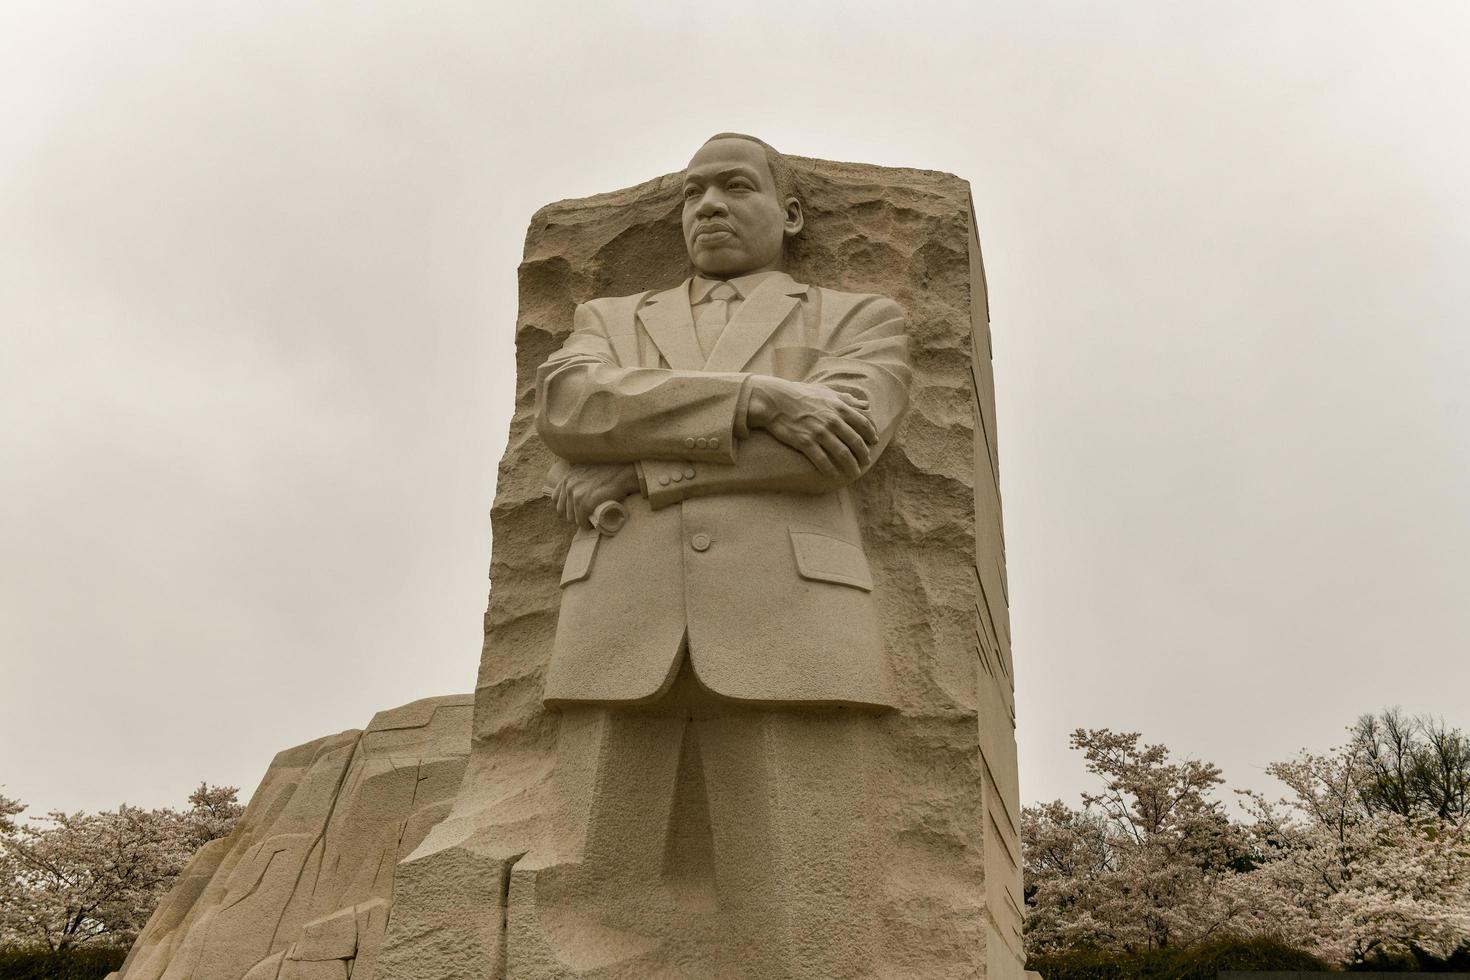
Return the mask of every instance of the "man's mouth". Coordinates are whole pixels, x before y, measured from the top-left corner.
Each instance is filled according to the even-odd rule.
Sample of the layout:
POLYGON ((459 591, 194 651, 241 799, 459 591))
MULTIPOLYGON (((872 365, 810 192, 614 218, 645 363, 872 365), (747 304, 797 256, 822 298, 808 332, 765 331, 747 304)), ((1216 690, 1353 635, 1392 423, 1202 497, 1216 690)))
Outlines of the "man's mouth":
POLYGON ((727 225, 720 223, 711 223, 698 226, 695 230, 694 236, 695 240, 706 239, 711 239, 718 241, 724 238, 734 236, 734 230, 727 225))

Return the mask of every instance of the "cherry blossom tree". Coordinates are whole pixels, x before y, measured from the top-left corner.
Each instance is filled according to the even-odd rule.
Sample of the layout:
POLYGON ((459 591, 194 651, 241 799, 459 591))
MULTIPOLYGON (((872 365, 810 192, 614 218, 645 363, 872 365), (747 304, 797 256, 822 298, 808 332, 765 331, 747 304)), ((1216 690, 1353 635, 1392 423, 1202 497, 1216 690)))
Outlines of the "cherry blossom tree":
POLYGON ((213 787, 202 784, 191 796, 189 810, 147 809, 123 805, 114 810, 91 813, 52 812, 34 822, 13 819, 25 809, 15 801, 0 796, 0 944, 63 951, 91 942, 130 943, 194 852, 202 843, 229 832, 242 811, 235 787, 213 787))
POLYGON ((1242 933, 1275 935, 1324 959, 1357 964, 1376 954, 1407 954, 1416 949, 1443 958, 1470 940, 1470 837, 1466 817, 1441 815, 1438 805, 1424 806, 1397 781, 1396 764, 1373 756, 1363 741, 1355 738, 1346 748, 1325 754, 1302 753, 1295 759, 1270 766, 1267 771, 1287 786, 1291 795, 1273 803, 1260 793, 1245 793, 1254 823, 1249 829, 1260 864, 1231 884, 1243 907, 1254 913, 1237 927, 1242 933))
POLYGON ((1081 948, 1120 952, 1187 947, 1218 937, 1271 938, 1345 966, 1379 956, 1424 953, 1443 959, 1470 942, 1470 742, 1442 723, 1389 711, 1359 719, 1346 746, 1326 753, 1304 753, 1267 769, 1288 791, 1281 800, 1244 791, 1246 820, 1234 821, 1211 794, 1224 784, 1219 769, 1203 761, 1172 762, 1166 746, 1140 744, 1139 734, 1080 729, 1071 736, 1103 790, 1084 794, 1077 809, 1057 801, 1023 810, 1022 830, 1027 872, 1027 949, 1035 953, 1081 948))
POLYGON ((1 794, 0 795, 0 833, 6 833, 15 830, 15 823, 12 818, 25 810, 24 805, 1 794))
POLYGON ((1223 781, 1217 766, 1196 760, 1172 761, 1164 745, 1140 745, 1140 734, 1078 729, 1071 736, 1071 745, 1084 753, 1089 771, 1101 779, 1103 791, 1083 794, 1080 810, 1057 801, 1022 812, 1029 902, 1028 945, 1034 951, 1082 946, 1129 951, 1193 944, 1217 934, 1230 923, 1235 898, 1219 886, 1246 854, 1246 839, 1211 794, 1223 781))

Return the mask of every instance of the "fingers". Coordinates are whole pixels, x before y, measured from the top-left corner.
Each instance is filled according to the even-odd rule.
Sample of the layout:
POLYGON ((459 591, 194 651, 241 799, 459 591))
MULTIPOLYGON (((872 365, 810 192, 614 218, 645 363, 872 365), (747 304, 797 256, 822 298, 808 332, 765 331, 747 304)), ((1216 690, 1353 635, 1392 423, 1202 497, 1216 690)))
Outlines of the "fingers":
POLYGON ((591 527, 592 514, 599 505, 607 501, 620 499, 640 492, 636 468, 631 464, 575 464, 550 494, 553 507, 558 515, 569 523, 586 528, 591 527))
POLYGON ((598 486, 595 482, 585 481, 578 484, 571 494, 570 521, 580 527, 586 528, 591 526, 591 513, 603 498, 598 492, 598 486))
POLYGON ((839 396, 838 413, 846 423, 858 432, 867 444, 876 444, 879 440, 879 433, 868 413, 870 402, 865 393, 858 387, 839 382, 831 385, 831 390, 839 396))
POLYGON ((557 512, 562 519, 572 524, 587 524, 583 517, 585 509, 583 502, 586 496, 586 489, 584 484, 568 477, 559 484, 554 497, 554 502, 557 512))
MULTIPOLYGON (((821 431, 817 436, 817 441, 840 475, 851 481, 861 474, 861 466, 847 443, 830 431, 821 431)), ((865 446, 857 435, 847 430, 859 445, 865 446)))
MULTIPOLYGON (((846 420, 842 420, 827 431, 841 444, 843 451, 853 457, 858 469, 851 474, 855 478, 870 463, 871 451, 866 435, 856 426, 846 420)), ((843 461, 838 459, 839 467, 843 461)), ((871 430, 871 424, 867 427, 871 430)))
POLYGON ((554 510, 561 519, 568 520, 568 505, 570 494, 567 481, 564 477, 557 485, 554 491, 552 499, 554 510))
POLYGON ((850 481, 859 477, 871 460, 871 449, 861 433, 838 417, 821 422, 808 418, 801 426, 777 425, 768 430, 772 436, 803 454, 822 475, 829 479, 850 481))
POLYGON ((869 406, 869 400, 865 392, 859 387, 838 382, 830 385, 830 389, 839 394, 845 402, 865 411, 869 406))
POLYGON ((849 426, 859 435, 865 444, 872 445, 878 442, 879 434, 875 425, 865 411, 846 405, 838 411, 842 419, 849 426))
POLYGON ((767 429, 768 434, 782 443, 810 457, 806 443, 809 442, 808 433, 805 428, 787 421, 778 419, 774 421, 767 429))
POLYGON ((804 454, 816 469, 824 476, 830 479, 839 479, 839 471, 826 450, 815 438, 803 435, 795 440, 792 445, 804 454))

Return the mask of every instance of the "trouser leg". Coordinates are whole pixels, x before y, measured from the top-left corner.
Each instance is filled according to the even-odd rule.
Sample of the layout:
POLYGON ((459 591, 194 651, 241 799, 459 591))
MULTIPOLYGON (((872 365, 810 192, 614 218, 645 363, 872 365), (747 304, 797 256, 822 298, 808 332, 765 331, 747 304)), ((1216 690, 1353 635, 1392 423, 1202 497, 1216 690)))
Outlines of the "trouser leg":
POLYGON ((537 848, 517 865, 510 889, 508 975, 513 980, 547 980, 577 976, 639 980, 648 975, 643 965, 663 942, 654 903, 667 839, 669 808, 687 716, 677 713, 577 705, 564 711, 558 743, 550 813, 537 848))
POLYGON ((680 712, 595 708, 569 709, 558 746, 557 790, 561 811, 562 849, 589 879, 625 887, 656 881, 661 869, 668 830, 669 810, 687 718, 680 712))
POLYGON ((747 976, 764 980, 830 980, 871 977, 879 925, 876 918, 875 844, 867 792, 867 767, 875 722, 872 716, 837 708, 760 710, 707 700, 694 713, 704 760, 720 906, 729 926, 743 934, 752 959, 747 976))

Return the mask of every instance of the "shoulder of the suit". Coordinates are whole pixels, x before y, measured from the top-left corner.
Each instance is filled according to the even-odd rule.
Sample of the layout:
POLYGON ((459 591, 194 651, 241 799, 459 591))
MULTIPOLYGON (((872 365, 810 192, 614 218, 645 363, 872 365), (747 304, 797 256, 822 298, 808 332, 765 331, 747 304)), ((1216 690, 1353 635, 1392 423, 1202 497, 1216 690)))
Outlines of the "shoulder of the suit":
MULTIPOLYGON (((588 299, 579 305, 591 308, 599 312, 629 306, 635 307, 640 306, 650 298, 671 290, 647 290, 642 292, 619 296, 607 296, 588 299)), ((682 287, 674 287, 675 290, 682 287)))
POLYGON ((856 316, 869 316, 880 321, 901 318, 905 315, 903 308, 891 298, 880 294, 848 292, 824 287, 812 286, 808 289, 814 293, 819 293, 825 318, 835 315, 839 317, 856 316))
POLYGON ((657 294, 659 290, 648 290, 643 292, 620 296, 592 298, 578 305, 578 317, 590 315, 605 325, 611 325, 631 320, 636 313, 650 297, 657 294))

